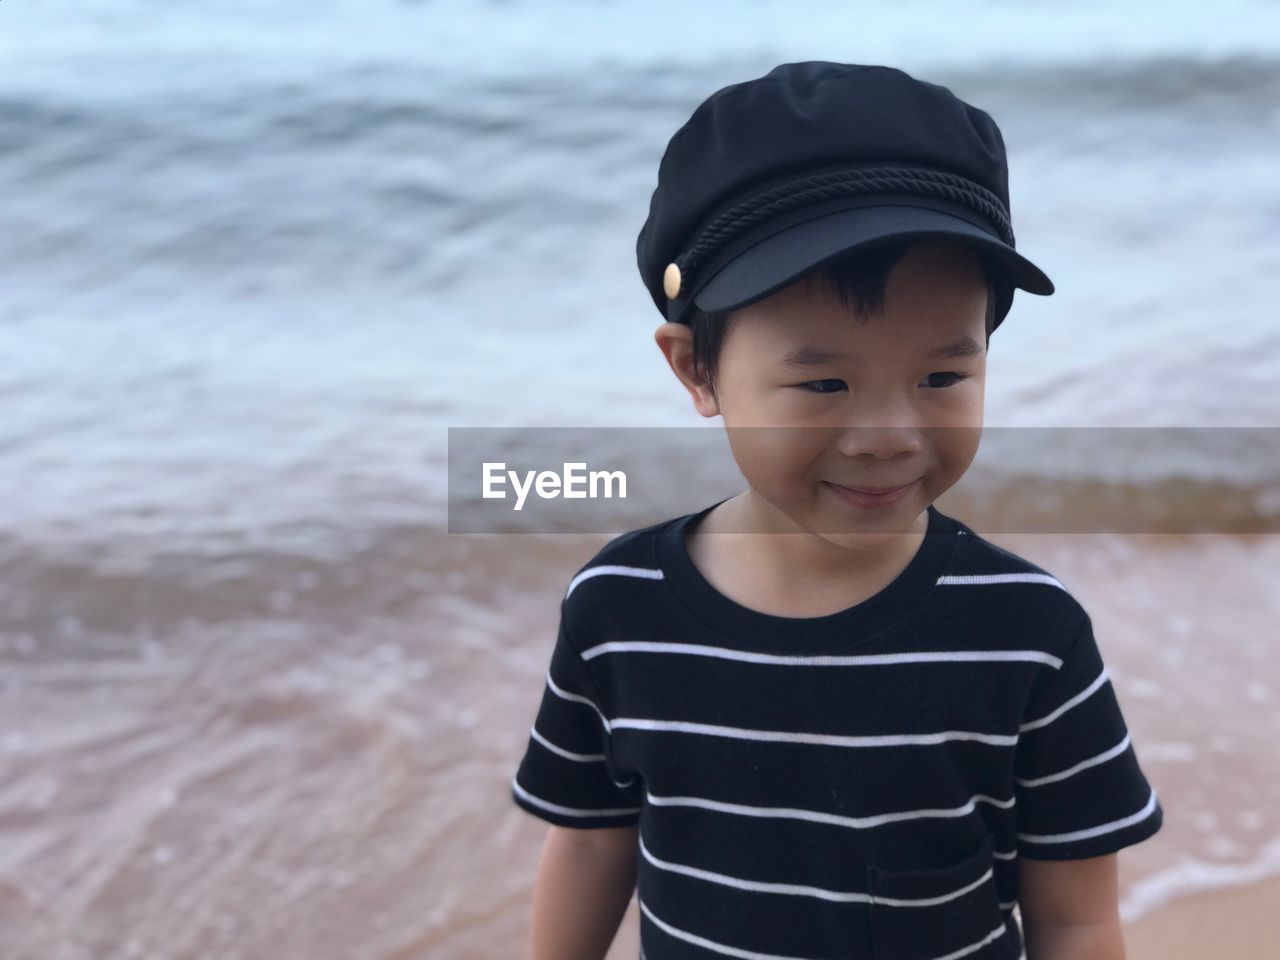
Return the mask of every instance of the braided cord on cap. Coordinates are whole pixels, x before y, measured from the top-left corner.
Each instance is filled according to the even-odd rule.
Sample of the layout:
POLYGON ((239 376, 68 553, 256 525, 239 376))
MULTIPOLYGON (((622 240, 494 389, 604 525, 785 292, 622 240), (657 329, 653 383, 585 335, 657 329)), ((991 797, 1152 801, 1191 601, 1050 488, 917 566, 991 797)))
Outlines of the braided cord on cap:
POLYGON ((677 299, 696 265, 713 251, 751 227, 793 208, 839 197, 878 194, 891 194, 936 197, 964 206, 978 214, 994 226, 1004 242, 1013 247, 1014 237, 1007 209, 999 196, 987 188, 963 176, 931 168, 895 166, 830 171, 802 177, 743 200, 717 216, 705 226, 689 249, 669 264, 666 291, 670 299, 677 299))

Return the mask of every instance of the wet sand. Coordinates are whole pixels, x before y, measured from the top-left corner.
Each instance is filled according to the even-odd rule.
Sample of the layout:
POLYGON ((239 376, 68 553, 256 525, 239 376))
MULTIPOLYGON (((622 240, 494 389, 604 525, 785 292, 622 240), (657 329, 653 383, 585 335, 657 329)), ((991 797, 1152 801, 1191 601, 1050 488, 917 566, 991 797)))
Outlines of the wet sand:
MULTIPOLYGON (((533 881, 546 825, 513 805, 508 791, 540 699, 563 586, 605 537, 451 537, 434 533, 425 541, 377 547, 378 563, 344 564, 338 582, 322 571, 284 602, 235 617, 222 608, 250 611, 249 595, 207 593, 207 620, 191 618, 188 603, 152 602, 149 638, 127 631, 130 591, 120 590, 54 624, 15 619, 0 650, 0 955, 6 960, 213 956, 251 960, 284 954, 338 960, 487 960, 526 957, 533 881)), ((1089 608, 1143 765, 1167 808, 1164 830, 1120 855, 1122 901, 1144 904, 1129 927, 1130 959, 1280 956, 1265 938, 1278 883, 1181 897, 1203 873, 1222 885, 1266 875, 1259 853, 1279 834, 1280 774, 1273 759, 1276 732, 1273 572, 1280 564, 1279 537, 1016 536, 992 538, 1056 573, 1089 608)), ((636 960, 638 914, 634 903, 609 958, 636 960)))
POLYGON ((1215 891, 1181 899, 1168 904, 1126 928, 1127 960, 1203 960, 1212 956, 1226 960, 1273 960, 1280 955, 1280 922, 1276 916, 1280 903, 1280 877, 1238 889, 1215 891))

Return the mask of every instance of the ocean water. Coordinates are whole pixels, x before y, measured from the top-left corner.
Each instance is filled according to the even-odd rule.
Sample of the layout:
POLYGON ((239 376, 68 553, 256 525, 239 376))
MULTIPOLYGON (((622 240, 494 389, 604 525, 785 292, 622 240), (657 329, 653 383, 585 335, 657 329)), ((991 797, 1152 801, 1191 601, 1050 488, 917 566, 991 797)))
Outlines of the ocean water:
MULTIPOLYGON (((986 421, 994 426, 1273 428, 1280 417, 1280 289, 1280 6, 1274 3, 1077 5, 913 2, 870 9, 799 3, 437 2, 72 2, 0 6, 0 951, 7 957, 484 957, 514 954, 484 945, 521 934, 531 830, 504 793, 533 716, 562 587, 600 538, 449 536, 445 530, 447 427, 704 426, 651 342, 659 318, 637 275, 633 249, 668 137, 711 92, 797 58, 887 63, 951 88, 998 119, 1010 152, 1011 203, 1019 247, 1056 281, 1054 297, 1019 295, 990 347, 986 421)), ((1142 759, 1172 816, 1165 834, 1126 855, 1126 915, 1134 917, 1189 890, 1280 872, 1274 627, 1274 537, 1105 537, 1034 541, 1113 625, 1106 648, 1142 759), (1200 583, 1169 612, 1170 581, 1200 583)), ((1259 463, 1208 453, 1195 463, 1212 498, 1252 496, 1259 463)))

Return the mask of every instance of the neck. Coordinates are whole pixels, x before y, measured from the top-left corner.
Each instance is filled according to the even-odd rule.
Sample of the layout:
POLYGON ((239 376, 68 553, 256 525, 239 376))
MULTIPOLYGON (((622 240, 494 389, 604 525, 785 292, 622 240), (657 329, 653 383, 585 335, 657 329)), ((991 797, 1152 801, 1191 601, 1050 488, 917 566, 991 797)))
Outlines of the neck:
POLYGON ((747 491, 721 505, 714 513, 725 512, 715 527, 718 531, 734 533, 734 549, 747 556, 754 567, 778 583, 847 583, 853 580, 877 580, 898 574, 918 552, 928 527, 928 511, 920 511, 905 531, 882 533, 859 533, 839 534, 832 539, 804 528, 748 487, 747 491))

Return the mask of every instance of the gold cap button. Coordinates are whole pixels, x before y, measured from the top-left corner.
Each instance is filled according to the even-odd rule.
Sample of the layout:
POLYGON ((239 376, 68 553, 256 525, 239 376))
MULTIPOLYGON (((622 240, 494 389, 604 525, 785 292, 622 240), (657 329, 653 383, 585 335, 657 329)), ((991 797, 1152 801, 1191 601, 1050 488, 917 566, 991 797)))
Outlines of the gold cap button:
POLYGON ((667 265, 664 274, 663 281, 664 291, 669 299, 675 299, 679 296, 682 280, 680 269, 676 262, 672 262, 667 265))

